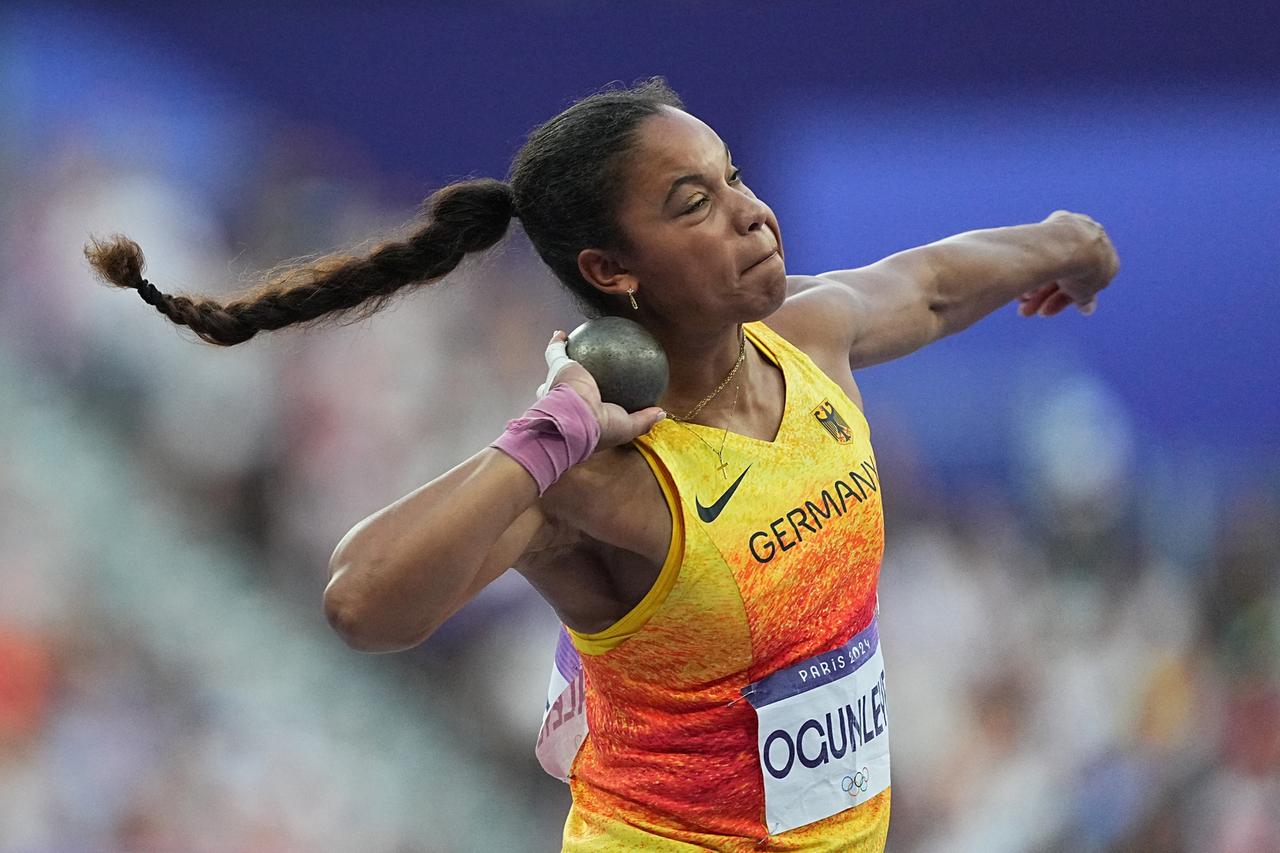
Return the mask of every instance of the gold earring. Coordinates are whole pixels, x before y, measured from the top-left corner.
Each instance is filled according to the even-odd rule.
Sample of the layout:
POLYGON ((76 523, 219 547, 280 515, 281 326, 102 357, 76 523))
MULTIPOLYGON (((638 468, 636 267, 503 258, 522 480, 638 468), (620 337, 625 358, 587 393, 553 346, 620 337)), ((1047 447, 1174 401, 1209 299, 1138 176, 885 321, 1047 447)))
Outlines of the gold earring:
POLYGON ((634 296, 635 288, 633 287, 626 292, 630 300, 630 305, 634 310, 638 310, 638 305, 634 296))

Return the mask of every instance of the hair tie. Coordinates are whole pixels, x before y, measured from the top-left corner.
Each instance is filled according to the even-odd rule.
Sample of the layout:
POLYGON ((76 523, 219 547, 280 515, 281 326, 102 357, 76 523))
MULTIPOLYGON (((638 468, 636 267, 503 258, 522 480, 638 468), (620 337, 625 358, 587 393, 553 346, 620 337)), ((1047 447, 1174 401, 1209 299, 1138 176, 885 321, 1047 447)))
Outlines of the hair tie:
POLYGON ((520 219, 521 217, 515 201, 515 193, 514 188, 511 184, 503 182, 503 186, 507 189, 506 195, 509 201, 510 213, 511 218, 520 219))

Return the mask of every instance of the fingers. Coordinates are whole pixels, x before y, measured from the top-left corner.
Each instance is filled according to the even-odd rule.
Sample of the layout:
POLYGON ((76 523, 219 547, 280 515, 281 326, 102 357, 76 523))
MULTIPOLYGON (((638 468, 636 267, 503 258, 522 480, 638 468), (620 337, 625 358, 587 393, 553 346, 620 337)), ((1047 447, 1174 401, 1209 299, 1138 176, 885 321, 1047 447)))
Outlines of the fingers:
POLYGON ((1060 291, 1055 293, 1044 301, 1037 313, 1041 316, 1048 317, 1059 313, 1074 302, 1071 296, 1060 291))
POLYGON ((1018 311, 1021 316, 1028 317, 1038 312, 1047 300, 1059 292, 1059 287, 1055 281, 1024 294, 1020 298, 1020 305, 1018 311))
POLYGON ((1096 310, 1097 304, 1096 295, 1084 303, 1077 303, 1074 298, 1060 288, 1054 283, 1020 296, 1019 315, 1026 317, 1036 315, 1046 317, 1054 316, 1072 305, 1076 305, 1083 315, 1091 315, 1096 310))
POLYGON ((544 383, 538 388, 535 396, 539 398, 547 393, 554 384, 555 377, 563 367, 569 364, 576 364, 577 362, 567 356, 566 348, 567 344, 567 335, 561 330, 557 330, 552 336, 544 353, 544 358, 548 367, 548 372, 544 383))
POLYGON ((553 335, 546 348, 544 355, 545 360, 552 374, 570 360, 566 354, 567 338, 562 331, 557 330, 553 335))

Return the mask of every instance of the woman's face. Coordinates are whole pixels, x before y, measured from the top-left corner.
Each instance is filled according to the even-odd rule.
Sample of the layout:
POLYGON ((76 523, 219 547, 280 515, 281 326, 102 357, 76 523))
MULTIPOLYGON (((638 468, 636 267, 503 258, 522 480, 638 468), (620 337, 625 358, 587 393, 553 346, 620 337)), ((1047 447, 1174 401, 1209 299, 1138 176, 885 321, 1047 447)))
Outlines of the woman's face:
POLYGON ((632 285, 645 312, 672 324, 700 326, 756 320, 772 314, 785 300, 786 280, 779 225, 771 209, 751 192, 732 162, 725 143, 704 122, 680 110, 667 108, 643 121, 639 130, 638 145, 629 162, 619 210, 620 224, 630 244, 625 250, 609 253, 617 264, 597 267, 594 279, 625 299, 625 291, 632 285))

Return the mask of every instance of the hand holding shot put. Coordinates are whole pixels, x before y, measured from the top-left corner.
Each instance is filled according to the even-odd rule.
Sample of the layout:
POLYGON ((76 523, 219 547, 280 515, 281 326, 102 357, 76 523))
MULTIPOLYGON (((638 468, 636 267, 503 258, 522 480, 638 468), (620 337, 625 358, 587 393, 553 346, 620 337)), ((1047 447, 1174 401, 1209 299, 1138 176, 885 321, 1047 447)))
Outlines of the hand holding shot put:
POLYGON ((629 412, 617 403, 603 401, 599 385, 591 373, 578 361, 565 354, 569 336, 557 329, 544 352, 548 368, 547 380, 538 389, 539 398, 557 384, 564 383, 573 389, 590 407, 600 426, 600 437, 595 448, 602 449, 623 444, 646 432, 666 415, 660 407, 651 405, 634 412, 629 412))

